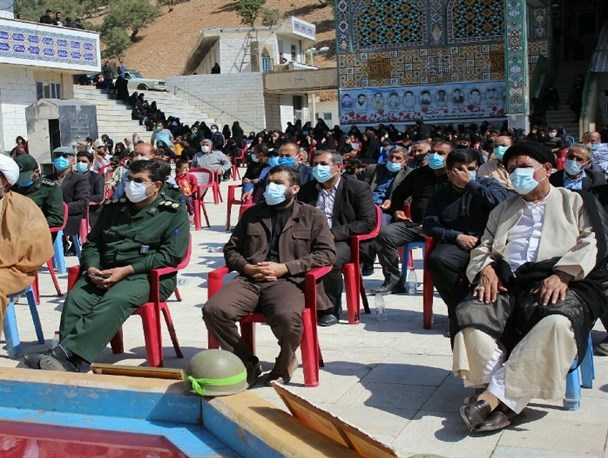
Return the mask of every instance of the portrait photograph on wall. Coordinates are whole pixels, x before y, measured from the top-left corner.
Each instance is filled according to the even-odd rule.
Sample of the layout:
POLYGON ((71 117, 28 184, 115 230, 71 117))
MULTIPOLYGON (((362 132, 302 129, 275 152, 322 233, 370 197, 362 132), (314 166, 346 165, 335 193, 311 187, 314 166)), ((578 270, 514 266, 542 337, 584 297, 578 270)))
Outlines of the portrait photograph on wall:
POLYGON ((357 89, 340 89, 340 120, 342 124, 378 123, 385 122, 411 122, 415 119, 444 122, 483 118, 505 118, 505 83, 495 82, 474 82, 433 85, 422 85, 398 87, 388 87, 357 89))

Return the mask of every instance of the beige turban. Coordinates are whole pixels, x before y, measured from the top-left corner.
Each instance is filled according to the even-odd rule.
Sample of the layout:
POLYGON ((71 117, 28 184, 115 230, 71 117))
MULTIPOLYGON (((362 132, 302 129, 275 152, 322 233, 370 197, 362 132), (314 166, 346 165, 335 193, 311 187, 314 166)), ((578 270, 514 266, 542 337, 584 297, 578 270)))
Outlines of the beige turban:
POLYGON ((0 154, 0 172, 6 179, 11 186, 16 183, 18 179, 19 175, 19 167, 13 159, 8 156, 4 154, 0 154))

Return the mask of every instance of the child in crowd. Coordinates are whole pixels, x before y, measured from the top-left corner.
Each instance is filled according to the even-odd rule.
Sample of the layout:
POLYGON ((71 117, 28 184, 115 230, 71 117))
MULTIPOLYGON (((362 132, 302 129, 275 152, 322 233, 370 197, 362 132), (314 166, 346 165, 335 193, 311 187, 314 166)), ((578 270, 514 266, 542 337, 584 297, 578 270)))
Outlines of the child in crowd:
POLYGON ((189 215, 192 217, 194 210, 194 199, 198 190, 198 180, 194 174, 189 173, 189 164, 188 160, 179 160, 176 164, 176 168, 177 172, 176 181, 180 187, 186 199, 186 202, 189 215))

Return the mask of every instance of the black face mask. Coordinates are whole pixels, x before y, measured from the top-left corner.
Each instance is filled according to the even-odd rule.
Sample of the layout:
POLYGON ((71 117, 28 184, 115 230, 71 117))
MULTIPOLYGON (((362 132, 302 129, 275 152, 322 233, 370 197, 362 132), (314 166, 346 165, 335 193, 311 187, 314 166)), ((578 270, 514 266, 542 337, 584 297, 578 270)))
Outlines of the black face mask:
POLYGON ((421 154, 414 157, 414 163, 418 166, 422 166, 427 156, 427 154, 421 154))

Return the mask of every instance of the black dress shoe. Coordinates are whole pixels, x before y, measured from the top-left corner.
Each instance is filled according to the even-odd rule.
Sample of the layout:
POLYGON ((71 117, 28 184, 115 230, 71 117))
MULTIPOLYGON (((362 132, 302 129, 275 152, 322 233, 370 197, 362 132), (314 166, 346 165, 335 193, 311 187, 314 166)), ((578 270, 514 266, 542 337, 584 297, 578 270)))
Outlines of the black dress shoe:
POLYGON ((52 352, 51 348, 43 352, 35 352, 27 353, 22 356, 22 360, 27 367, 34 369, 40 369, 40 361, 43 356, 50 355, 52 352))
POLYGON ((402 283, 397 283, 397 285, 392 288, 391 293, 394 294, 402 294, 407 293, 407 289, 405 287, 402 283))
POLYGON ((372 294, 388 294, 392 293, 394 288, 399 284, 396 283, 390 282, 385 282, 379 287, 375 288, 371 290, 372 294))
POLYGON ((319 326, 325 327, 332 326, 338 323, 338 318, 332 313, 328 313, 330 314, 325 314, 319 317, 317 321, 319 326))
POLYGON ((362 276, 369 276, 373 275, 374 271, 374 269, 373 265, 371 265, 363 264, 361 272, 362 272, 362 276))
POLYGON ((57 345, 49 354, 41 356, 39 364, 41 370, 47 370, 69 372, 80 372, 80 364, 82 360, 77 356, 72 354, 71 352, 60 345, 57 345))
POLYGON ((461 406, 460 411, 461 416, 470 431, 475 431, 480 424, 491 414, 492 410, 490 404, 483 400, 481 400, 474 403, 461 406))
POLYGON ((509 425, 510 421, 507 415, 498 409, 493 412, 476 428, 475 432, 489 432, 498 430, 503 429, 509 425))

